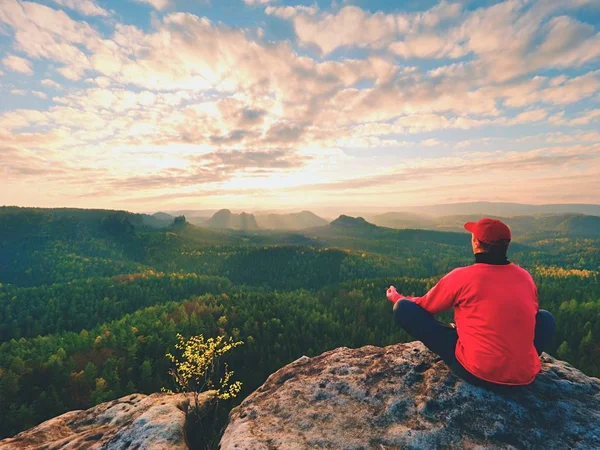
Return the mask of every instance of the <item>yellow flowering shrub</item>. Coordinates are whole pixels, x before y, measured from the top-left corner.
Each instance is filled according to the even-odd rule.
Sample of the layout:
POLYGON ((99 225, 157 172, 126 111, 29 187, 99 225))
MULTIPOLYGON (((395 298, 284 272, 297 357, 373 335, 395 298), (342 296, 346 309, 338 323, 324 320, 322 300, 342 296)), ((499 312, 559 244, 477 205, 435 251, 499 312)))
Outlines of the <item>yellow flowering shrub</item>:
MULTIPOLYGON (((234 398, 241 392, 242 383, 238 381, 230 382, 234 373, 225 363, 223 376, 215 383, 215 378, 219 372, 220 358, 233 349, 243 344, 243 341, 234 341, 231 337, 227 340, 225 336, 206 339, 201 335, 193 336, 186 340, 181 334, 177 334, 178 343, 174 346, 182 356, 177 357, 170 353, 165 356, 175 365, 169 372, 175 382, 177 392, 192 392, 197 394, 206 390, 216 390, 218 398, 224 400, 234 398)), ((164 388, 163 392, 172 392, 164 388)))

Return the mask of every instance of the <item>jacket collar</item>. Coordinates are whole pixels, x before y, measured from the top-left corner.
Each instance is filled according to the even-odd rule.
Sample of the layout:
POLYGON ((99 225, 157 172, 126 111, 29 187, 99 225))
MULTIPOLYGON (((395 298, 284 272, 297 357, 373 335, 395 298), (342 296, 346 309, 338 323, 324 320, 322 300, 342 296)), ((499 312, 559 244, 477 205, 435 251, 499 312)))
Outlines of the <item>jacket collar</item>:
POLYGON ((481 263, 495 265, 507 265, 511 263, 506 256, 489 253, 478 253, 474 255, 475 257, 475 263, 481 263))

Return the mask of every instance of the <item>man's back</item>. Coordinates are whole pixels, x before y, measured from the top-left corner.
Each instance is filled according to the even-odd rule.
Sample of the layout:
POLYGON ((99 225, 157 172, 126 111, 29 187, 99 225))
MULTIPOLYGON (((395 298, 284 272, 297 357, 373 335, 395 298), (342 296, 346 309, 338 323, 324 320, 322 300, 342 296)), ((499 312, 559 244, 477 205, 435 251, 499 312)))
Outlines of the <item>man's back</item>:
POLYGON ((477 263, 473 265, 456 269, 444 277, 432 290, 422 297, 411 299, 432 314, 440 312, 454 307, 458 338, 456 349, 456 358, 469 372, 481 379, 495 383, 520 385, 531 383, 540 369, 540 361, 534 346, 536 315, 538 311, 537 290, 529 272, 513 264, 498 265, 494 264, 477 263))
POLYGON ((456 349, 456 358, 470 372, 483 380, 505 384, 527 384, 533 381, 540 368, 540 361, 534 346, 536 316, 538 309, 537 290, 529 272, 513 264, 503 265, 494 265, 479 263, 457 271, 457 281, 462 287, 458 293, 455 302, 455 318, 459 338, 456 349))

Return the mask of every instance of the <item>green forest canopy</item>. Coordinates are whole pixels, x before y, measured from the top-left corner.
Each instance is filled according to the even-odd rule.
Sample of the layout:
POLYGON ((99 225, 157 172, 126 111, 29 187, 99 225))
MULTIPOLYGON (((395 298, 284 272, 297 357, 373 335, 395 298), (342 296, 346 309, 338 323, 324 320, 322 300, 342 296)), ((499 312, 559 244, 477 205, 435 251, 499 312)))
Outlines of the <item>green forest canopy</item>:
MULTIPOLYGON (((114 211, 0 208, 0 405, 0 437, 6 437, 66 411, 83 408, 133 392, 151 393, 169 384, 168 362, 163 355, 175 344, 176 334, 214 336, 225 333, 247 343, 233 354, 229 362, 244 385, 242 398, 261 384, 274 370, 303 355, 315 355, 340 346, 385 345, 410 340, 394 326, 384 291, 392 283, 405 294, 423 294, 449 269, 472 262, 468 234, 380 228, 358 219, 342 217, 330 225, 294 233, 209 230, 191 226, 181 218, 171 225, 152 223, 140 215, 114 211)), ((595 376, 600 376, 600 288, 597 277, 600 264, 600 239, 560 227, 550 233, 545 220, 543 234, 531 233, 511 248, 510 259, 528 269, 538 284, 541 307, 549 309, 558 319, 557 338, 550 352, 595 376)))

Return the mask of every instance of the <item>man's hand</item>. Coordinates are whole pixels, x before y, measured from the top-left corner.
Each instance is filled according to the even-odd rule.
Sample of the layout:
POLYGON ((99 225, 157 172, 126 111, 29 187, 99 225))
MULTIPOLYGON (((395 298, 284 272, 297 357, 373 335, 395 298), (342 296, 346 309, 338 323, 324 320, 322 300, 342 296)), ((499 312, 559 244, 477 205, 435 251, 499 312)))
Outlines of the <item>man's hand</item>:
POLYGON ((387 290, 386 292, 386 296, 388 300, 395 304, 396 302, 402 298, 403 298, 402 295, 397 292, 394 286, 390 286, 387 290))

